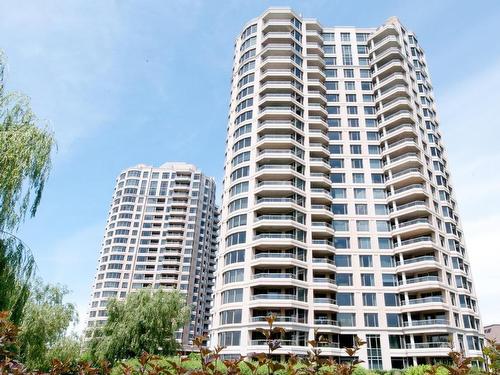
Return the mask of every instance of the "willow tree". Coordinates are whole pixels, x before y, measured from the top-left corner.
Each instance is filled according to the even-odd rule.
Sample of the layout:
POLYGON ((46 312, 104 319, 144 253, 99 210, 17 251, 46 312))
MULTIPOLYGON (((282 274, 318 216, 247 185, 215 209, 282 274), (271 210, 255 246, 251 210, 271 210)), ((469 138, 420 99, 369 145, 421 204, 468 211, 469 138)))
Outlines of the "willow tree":
POLYGON ((4 74, 5 70, 5 59, 0 50, 0 311, 5 310, 11 311, 11 320, 18 324, 21 320, 23 308, 29 295, 29 282, 33 275, 35 267, 34 259, 29 250, 21 240, 13 234, 24 220, 26 216, 34 217, 41 200, 43 189, 49 174, 51 165, 51 154, 55 146, 55 141, 53 135, 37 118, 31 108, 29 100, 26 96, 15 92, 8 93, 5 88, 4 74))

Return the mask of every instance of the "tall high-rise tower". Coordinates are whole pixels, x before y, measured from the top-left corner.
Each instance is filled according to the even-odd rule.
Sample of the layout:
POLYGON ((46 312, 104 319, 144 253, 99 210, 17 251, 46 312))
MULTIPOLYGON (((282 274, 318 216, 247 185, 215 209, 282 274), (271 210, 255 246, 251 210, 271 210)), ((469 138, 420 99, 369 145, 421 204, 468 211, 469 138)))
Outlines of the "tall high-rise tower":
POLYGON ((271 8, 261 16, 249 22, 236 40, 232 81, 223 194, 222 222, 211 342, 228 347, 223 352, 226 356, 265 351, 264 338, 256 329, 266 326, 265 317, 274 313, 278 324, 286 328, 278 354, 305 354, 315 331, 329 341, 323 344, 322 354, 342 360, 346 355, 343 347, 352 345, 355 334, 368 341, 360 356, 370 368, 393 368, 439 360, 448 355, 450 345, 471 355, 478 355, 482 343, 481 325, 470 269, 450 180, 445 150, 442 142, 426 60, 415 35, 393 17, 377 29, 348 27, 324 27, 315 19, 304 19, 289 9, 271 8))
POLYGON ((140 165, 125 170, 118 176, 111 204, 91 299, 87 327, 92 328, 103 324, 106 319, 106 304, 109 298, 125 298, 128 293, 143 288, 154 288, 177 289, 186 294, 187 302, 191 307, 191 319, 182 332, 178 332, 178 340, 188 349, 194 337, 208 334, 210 311, 212 300, 217 243, 219 213, 215 205, 215 180, 202 174, 195 166, 184 163, 167 163, 159 167, 140 165))

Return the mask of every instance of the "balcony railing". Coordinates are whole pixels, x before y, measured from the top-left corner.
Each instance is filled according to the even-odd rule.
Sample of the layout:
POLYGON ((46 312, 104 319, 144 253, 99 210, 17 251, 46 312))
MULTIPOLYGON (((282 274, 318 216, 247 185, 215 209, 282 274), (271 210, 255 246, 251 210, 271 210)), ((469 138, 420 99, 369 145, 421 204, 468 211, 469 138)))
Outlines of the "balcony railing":
POLYGON ((430 296, 432 297, 417 298, 413 299, 409 299, 408 302, 409 305, 421 304, 428 303, 443 303, 444 301, 443 297, 441 296, 430 296))
POLYGON ((409 203, 397 206, 396 207, 395 209, 391 208, 390 207, 390 212, 395 211, 399 211, 403 210, 407 208, 418 206, 427 206, 426 202, 424 201, 414 201, 409 203))
POLYGON ((394 190, 394 194, 387 194, 390 195, 394 195, 407 191, 414 189, 421 188, 419 189, 424 189, 425 186, 422 184, 412 184, 399 189, 394 190))
POLYGON ((392 174, 392 179, 393 179, 412 173, 420 173, 420 169, 418 168, 411 168, 404 170, 400 172, 392 174))
POLYGON ((421 242, 431 241, 432 243, 432 237, 430 236, 422 236, 420 237, 414 238, 402 241, 401 242, 400 246, 403 246, 421 242))
POLYGON ((407 321, 403 322, 403 325, 407 327, 410 326, 418 326, 439 325, 448 325, 449 321, 446 319, 424 319, 422 320, 412 320, 411 323, 407 321))
POLYGON ((399 266, 403 264, 411 264, 428 261, 436 261, 436 259, 434 256, 430 255, 428 256, 422 256, 413 258, 405 259, 404 259, 403 263, 399 262, 397 262, 398 267, 399 266))
POLYGON ((273 252, 263 252, 255 254, 255 259, 266 258, 272 258, 297 259, 297 257, 294 253, 280 252, 281 253, 273 252))
POLYGON ((313 302, 316 303, 327 304, 336 305, 337 303, 335 299, 327 298, 314 298, 313 302))
POLYGON ((426 218, 418 218, 420 219, 416 219, 404 222, 401 222, 397 225, 399 226, 393 225, 392 228, 394 230, 417 224, 428 224, 430 223, 428 219, 426 218))
POLYGON ((441 281, 440 277, 438 276, 423 276, 425 277, 407 278, 406 280, 406 284, 410 284, 423 282, 436 281, 441 281))
MULTIPOLYGON (((275 323, 276 322, 280 322, 301 323, 305 323, 305 318, 303 317, 289 316, 277 315, 273 315, 275 323)), ((256 317, 252 317, 252 322, 266 322, 266 319, 270 316, 258 316, 256 317)))
POLYGON ((293 300, 305 302, 305 300, 303 299, 299 299, 296 295, 290 294, 269 293, 264 293, 266 294, 257 294, 252 296, 253 301, 254 300, 267 300, 271 299, 284 300, 293 300))
POLYGON ((335 265, 335 264, 334 260, 326 258, 313 258, 312 261, 313 263, 320 264, 328 264, 335 265))
POLYGON ((255 279, 265 278, 284 279, 295 279, 298 277, 292 273, 257 273, 253 275, 254 280, 255 279))
POLYGON ((414 138, 405 138, 400 140, 399 140, 388 145, 387 148, 388 149, 394 148, 395 147, 406 142, 409 142, 416 143, 414 138))

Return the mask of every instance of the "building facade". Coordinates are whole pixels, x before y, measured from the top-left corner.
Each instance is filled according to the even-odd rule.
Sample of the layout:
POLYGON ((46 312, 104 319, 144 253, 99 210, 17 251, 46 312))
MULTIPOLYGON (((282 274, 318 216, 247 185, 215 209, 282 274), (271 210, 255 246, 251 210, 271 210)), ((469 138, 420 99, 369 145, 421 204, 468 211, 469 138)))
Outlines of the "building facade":
POLYGON ((489 340, 491 340, 495 342, 500 342, 500 324, 492 324, 484 327, 485 338, 489 340))
POLYGON ((342 361, 346 355, 342 347, 351 346, 356 334, 368 342, 359 354, 369 368, 386 369, 442 360, 452 347, 469 355, 479 355, 482 343, 481 324, 471 274, 442 140, 425 55, 414 34, 393 17, 378 28, 324 27, 316 20, 303 18, 289 9, 271 8, 245 26, 235 45, 223 191, 220 244, 211 334, 211 343, 227 347, 222 353, 227 356, 265 351, 264 338, 256 329, 266 327, 265 317, 272 314, 286 331, 277 354, 307 354, 308 340, 323 336, 322 354, 342 361))
POLYGON ((191 320, 178 335, 178 339, 188 350, 194 337, 208 334, 210 311, 212 300, 217 244, 219 213, 215 203, 215 179, 206 176, 194 166, 186 163, 167 163, 159 167, 140 165, 125 170, 117 178, 107 222, 90 304, 87 325, 89 335, 92 328, 104 324, 106 317, 106 305, 109 298, 125 298, 128 293, 144 288, 178 289, 186 295, 187 302, 191 307, 191 320))

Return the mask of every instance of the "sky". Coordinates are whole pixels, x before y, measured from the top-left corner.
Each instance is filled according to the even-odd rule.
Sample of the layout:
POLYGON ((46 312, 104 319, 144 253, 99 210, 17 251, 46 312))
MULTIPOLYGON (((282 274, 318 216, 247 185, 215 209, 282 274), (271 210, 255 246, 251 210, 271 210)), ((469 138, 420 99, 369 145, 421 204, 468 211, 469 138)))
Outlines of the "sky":
POLYGON ((323 25, 377 27, 393 14, 415 33, 425 50, 433 84, 444 142, 446 146, 482 316, 485 324, 500 323, 500 244, 495 233, 500 227, 500 120, 496 110, 500 104, 500 45, 497 40, 500 5, 499 1, 347 1, 327 0, 291 1, 111 0, 0 0, 0 46, 8 60, 6 90, 20 91, 28 95, 39 118, 47 122, 58 140, 58 150, 53 159, 53 168, 36 217, 27 221, 18 233, 34 252, 40 276, 47 282, 64 284, 72 291, 67 300, 76 304, 83 323, 116 177, 125 168, 141 163, 159 165, 167 161, 183 161, 193 163, 220 182, 222 178, 234 39, 247 21, 259 15, 269 6, 289 6, 307 18, 317 18, 323 25))

